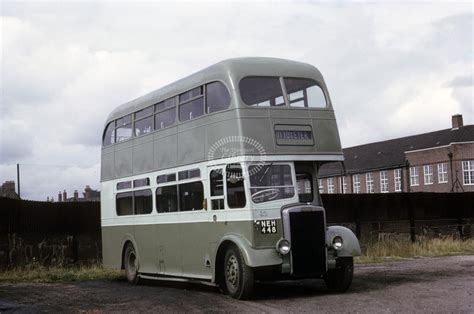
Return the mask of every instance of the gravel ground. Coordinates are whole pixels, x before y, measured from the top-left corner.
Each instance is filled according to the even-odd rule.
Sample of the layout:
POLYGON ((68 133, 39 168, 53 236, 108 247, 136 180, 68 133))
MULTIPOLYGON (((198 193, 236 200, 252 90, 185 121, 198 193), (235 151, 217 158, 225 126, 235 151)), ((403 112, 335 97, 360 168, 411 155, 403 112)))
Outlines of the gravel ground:
POLYGON ((203 312, 215 311, 248 312, 376 312, 457 312, 474 313, 474 256, 456 256, 437 258, 423 258, 405 261, 366 265, 356 265, 353 285, 346 294, 332 294, 328 293, 322 280, 307 280, 291 282, 261 283, 257 285, 255 298, 250 301, 237 301, 219 293, 217 289, 199 285, 151 282, 138 286, 130 286, 124 281, 97 281, 70 283, 43 284, 35 283, 0 283, 0 312, 102 312, 184 311, 203 312))

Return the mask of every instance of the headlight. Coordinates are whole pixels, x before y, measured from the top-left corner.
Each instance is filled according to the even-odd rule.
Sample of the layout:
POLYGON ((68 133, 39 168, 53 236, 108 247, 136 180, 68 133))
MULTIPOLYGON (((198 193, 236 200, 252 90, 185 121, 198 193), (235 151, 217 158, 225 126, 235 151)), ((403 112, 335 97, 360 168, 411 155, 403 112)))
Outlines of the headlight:
POLYGON ((277 242, 276 247, 277 251, 281 254, 284 255, 288 254, 290 252, 291 246, 289 241, 285 239, 281 239, 277 242))
POLYGON ((339 250, 342 249, 343 245, 343 239, 339 236, 335 236, 332 241, 332 246, 335 250, 339 250))

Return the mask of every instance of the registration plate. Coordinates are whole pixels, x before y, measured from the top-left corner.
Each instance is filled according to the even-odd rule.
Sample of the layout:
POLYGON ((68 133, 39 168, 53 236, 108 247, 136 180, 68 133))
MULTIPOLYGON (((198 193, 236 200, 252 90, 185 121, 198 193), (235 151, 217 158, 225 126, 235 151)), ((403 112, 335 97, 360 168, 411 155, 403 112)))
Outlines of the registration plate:
POLYGON ((260 220, 255 222, 257 226, 260 230, 261 234, 273 234, 277 233, 277 229, 276 220, 260 220))

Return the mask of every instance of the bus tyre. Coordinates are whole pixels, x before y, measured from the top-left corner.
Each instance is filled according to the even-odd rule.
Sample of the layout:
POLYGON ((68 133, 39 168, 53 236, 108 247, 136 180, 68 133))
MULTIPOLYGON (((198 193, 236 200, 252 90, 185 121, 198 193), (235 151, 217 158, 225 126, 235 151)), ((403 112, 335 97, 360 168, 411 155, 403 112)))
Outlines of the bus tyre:
POLYGON ((123 264, 125 269, 125 272, 127 280, 130 284, 137 284, 139 280, 138 273, 139 265, 137 256, 134 247, 131 243, 128 243, 125 248, 123 264))
POLYGON ((235 246, 230 246, 226 252, 224 260, 223 290, 232 297, 236 299, 248 299, 252 294, 254 286, 254 277, 252 268, 246 265, 243 257, 239 249, 235 246))
POLYGON ((325 282, 328 289, 333 292, 344 292, 348 290, 352 282, 353 274, 353 257, 340 257, 336 259, 336 268, 328 271, 324 277, 325 282))

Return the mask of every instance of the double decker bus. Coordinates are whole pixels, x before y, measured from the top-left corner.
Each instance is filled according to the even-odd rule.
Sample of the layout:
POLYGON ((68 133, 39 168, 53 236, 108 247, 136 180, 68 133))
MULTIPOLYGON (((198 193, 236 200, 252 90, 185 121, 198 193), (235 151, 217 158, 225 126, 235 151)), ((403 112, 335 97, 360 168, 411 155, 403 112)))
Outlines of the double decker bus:
POLYGON ((309 278, 323 278, 331 291, 346 291, 351 284, 353 273, 353 256, 361 254, 358 240, 350 230, 341 226, 327 226, 322 202, 318 190, 317 170, 325 162, 344 161, 335 116, 327 89, 321 73, 313 66, 299 62, 270 58, 237 58, 223 61, 116 108, 108 117, 104 128, 101 161, 101 219, 104 267, 124 269, 129 282, 135 285, 141 278, 200 282, 221 287, 224 292, 237 299, 251 297, 255 281, 309 278))

